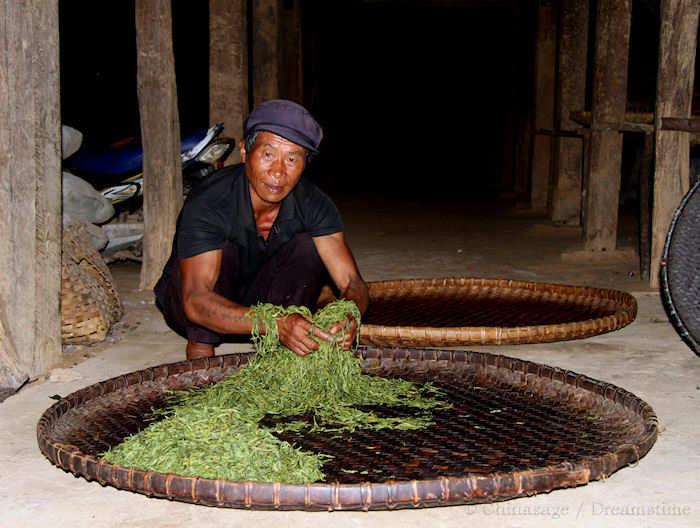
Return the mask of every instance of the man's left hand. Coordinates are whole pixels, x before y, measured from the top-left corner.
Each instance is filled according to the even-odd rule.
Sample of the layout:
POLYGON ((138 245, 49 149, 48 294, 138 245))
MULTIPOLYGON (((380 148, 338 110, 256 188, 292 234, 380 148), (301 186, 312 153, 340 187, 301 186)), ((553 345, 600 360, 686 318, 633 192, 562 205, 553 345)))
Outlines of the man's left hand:
POLYGON ((340 321, 331 327, 330 332, 331 335, 336 336, 336 341, 342 350, 349 350, 355 342, 357 334, 358 326, 356 319, 349 315, 346 320, 340 321))

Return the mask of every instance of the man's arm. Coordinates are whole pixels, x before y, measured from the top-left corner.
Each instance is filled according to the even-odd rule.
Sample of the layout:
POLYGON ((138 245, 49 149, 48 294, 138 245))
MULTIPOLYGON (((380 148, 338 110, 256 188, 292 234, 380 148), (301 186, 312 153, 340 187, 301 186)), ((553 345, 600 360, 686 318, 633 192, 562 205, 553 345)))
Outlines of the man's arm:
MULTIPOLYGON (((324 264, 340 293, 341 297, 355 302, 355 303, 363 315, 369 305, 369 297, 367 285, 360 274, 353 256, 345 241, 344 234, 341 232, 313 238, 316 248, 324 264)), ((357 330, 357 322, 353 319, 341 347, 348 349, 354 342, 357 330)), ((331 329, 331 333, 335 334, 342 328, 343 322, 339 323, 331 329)))
MULTIPOLYGON (((223 334, 249 334, 252 329, 252 321, 244 317, 249 308, 236 303, 214 292, 214 287, 221 271, 222 250, 214 250, 179 260, 181 275, 183 309, 187 318, 192 322, 223 334)), ((312 323, 297 313, 277 321, 280 342, 299 355, 305 355, 318 348, 318 343, 309 336, 309 330, 322 339, 331 340, 331 336, 317 327, 312 327, 312 323)))
POLYGON ((244 334, 251 332, 252 324, 250 320, 243 318, 248 308, 231 301, 222 296, 215 293, 214 288, 220 273, 222 257, 222 250, 214 250, 179 260, 181 276, 183 307, 184 313, 191 322, 208 328, 222 334, 244 334))

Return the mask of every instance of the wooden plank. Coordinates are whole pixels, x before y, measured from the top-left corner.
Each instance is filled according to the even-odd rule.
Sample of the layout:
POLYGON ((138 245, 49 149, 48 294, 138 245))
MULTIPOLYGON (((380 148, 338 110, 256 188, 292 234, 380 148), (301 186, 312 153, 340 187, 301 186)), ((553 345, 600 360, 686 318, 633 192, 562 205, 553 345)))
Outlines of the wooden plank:
MULTIPOLYGON (((539 0, 537 8, 537 29, 535 45, 535 129, 551 129, 554 125, 555 76, 556 50, 556 9, 551 0, 539 0)), ((552 176, 552 138, 548 135, 534 134, 530 195, 530 206, 533 211, 545 213, 548 209, 552 176)))
POLYGON ((31 4, 35 14, 33 31, 36 48, 33 64, 33 97, 37 102, 37 118, 35 132, 36 150, 36 221, 35 234, 36 268, 35 275, 36 307, 36 337, 34 352, 34 366, 43 373, 59 361, 62 352, 60 308, 62 212, 61 187, 61 164, 60 82, 59 53, 58 3, 54 1, 44 2, 36 0, 31 4))
MULTIPOLYGON (((210 45, 209 62, 209 118, 210 126, 221 121, 225 125, 224 134, 237 140, 242 138, 244 120, 249 110, 248 103, 247 16, 245 0, 209 0, 209 41, 210 45)), ((238 149, 234 149, 226 161, 227 165, 237 163, 241 160, 238 149)))
POLYGON ((588 1, 574 0, 562 0, 560 9, 559 48, 558 65, 556 127, 562 132, 571 132, 573 136, 561 134, 555 142, 556 159, 552 200, 552 219, 555 223, 563 225, 580 225, 581 221, 583 151, 583 140, 574 132, 579 126, 569 115, 572 110, 584 107, 585 101, 589 8, 588 1))
POLYGON ((144 205, 144 225, 143 258, 140 279, 140 289, 150 289, 155 285, 169 256, 177 218, 182 202, 182 178, 180 156, 180 133, 172 37, 172 17, 170 0, 136 0, 137 83, 143 147, 144 205))
POLYGON ((625 113, 631 13, 631 0, 599 0, 597 4, 595 58, 594 62, 591 133, 585 205, 584 239, 585 249, 595 251, 611 251, 616 250, 620 185, 621 180, 622 136, 618 130, 608 127, 605 123, 621 123, 625 113))
POLYGON ((280 0, 252 0, 252 39, 253 55, 252 59, 253 77, 253 102, 255 106, 264 100, 280 98, 280 41, 279 37, 280 15, 280 0))
POLYGON ((691 114, 700 3, 695 0, 665 0, 661 5, 661 28, 657 88, 654 190, 652 220, 652 237, 650 285, 655 288, 659 285, 658 274, 666 236, 672 216, 680 201, 689 188, 689 160, 690 140, 688 132, 662 130, 663 118, 689 118, 691 114))
POLYGON ((60 327, 60 239, 61 177, 58 56, 58 5, 56 1, 33 0, 25 3, 3 0, 0 4, 0 57, 0 128, 0 232, 0 308, 5 318, 0 338, 1 362, 16 374, 10 375, 5 369, 5 376, 17 380, 18 369, 31 376, 43 373, 61 358, 60 327))

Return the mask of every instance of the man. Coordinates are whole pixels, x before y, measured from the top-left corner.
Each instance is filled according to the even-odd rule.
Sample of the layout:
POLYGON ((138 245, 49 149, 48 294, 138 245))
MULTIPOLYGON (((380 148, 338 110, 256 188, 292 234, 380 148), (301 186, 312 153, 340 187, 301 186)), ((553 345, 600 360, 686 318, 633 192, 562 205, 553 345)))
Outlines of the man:
MULTIPOLYGON (((342 220, 334 203, 312 183, 301 178, 309 157, 317 153, 323 134, 321 127, 304 107, 287 100, 271 100, 261 104, 251 112, 244 125, 244 138, 240 143, 241 164, 220 170, 191 191, 179 216, 172 254, 155 289, 157 303, 170 327, 188 339, 187 359, 214 356, 214 348, 225 334, 250 334, 253 321, 244 317, 250 305, 265 302, 286 306, 303 305, 313 309, 325 279, 330 276, 341 297, 354 301, 363 314, 368 304, 368 291, 344 238, 342 220)), ((357 333, 357 321, 340 321, 327 333, 297 313, 277 321, 280 342, 301 357, 319 348, 312 336, 329 341, 338 341, 345 336, 341 346, 348 349, 357 333)))

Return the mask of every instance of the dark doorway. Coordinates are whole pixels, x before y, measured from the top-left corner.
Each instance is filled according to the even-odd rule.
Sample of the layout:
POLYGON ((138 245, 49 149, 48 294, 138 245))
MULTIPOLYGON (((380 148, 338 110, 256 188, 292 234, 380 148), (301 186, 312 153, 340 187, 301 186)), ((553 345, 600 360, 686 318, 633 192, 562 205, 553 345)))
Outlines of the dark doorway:
POLYGON ((326 131, 324 151, 314 171, 321 184, 342 192, 355 191, 399 197, 456 201, 487 201, 510 189, 519 127, 531 104, 531 64, 535 2, 501 1, 482 2, 372 1, 323 2, 311 0, 305 3, 304 18, 307 101, 318 115, 326 131))

